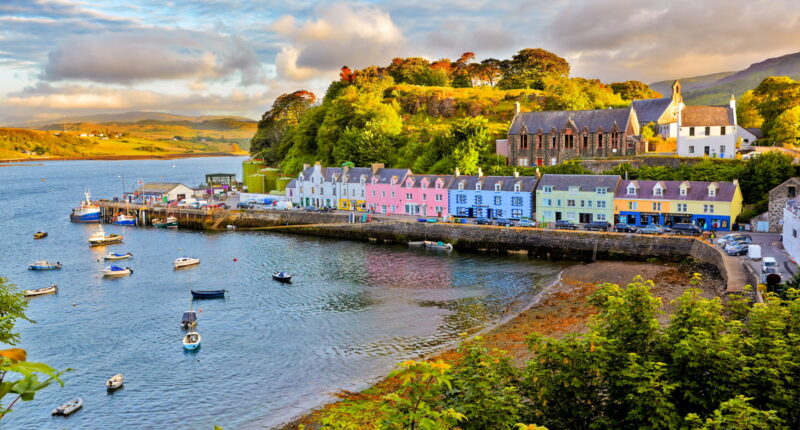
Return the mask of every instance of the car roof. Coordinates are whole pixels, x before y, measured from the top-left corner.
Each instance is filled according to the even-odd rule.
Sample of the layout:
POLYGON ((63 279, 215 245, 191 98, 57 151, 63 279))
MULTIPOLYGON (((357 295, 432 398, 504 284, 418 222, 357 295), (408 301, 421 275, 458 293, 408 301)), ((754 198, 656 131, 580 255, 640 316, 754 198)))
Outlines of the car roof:
POLYGON ((763 261, 766 263, 767 262, 776 262, 776 261, 774 257, 763 257, 763 261))

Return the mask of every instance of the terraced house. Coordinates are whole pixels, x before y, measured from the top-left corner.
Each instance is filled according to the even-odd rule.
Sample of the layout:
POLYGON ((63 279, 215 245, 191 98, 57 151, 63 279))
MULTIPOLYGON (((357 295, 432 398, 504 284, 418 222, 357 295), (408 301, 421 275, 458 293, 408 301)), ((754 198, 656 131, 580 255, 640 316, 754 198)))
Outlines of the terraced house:
POLYGON ((479 168, 479 174, 475 176, 460 176, 457 171, 450 185, 448 194, 449 198, 449 212, 452 217, 497 218, 517 219, 533 217, 533 193, 536 187, 537 177, 520 177, 515 171, 515 176, 483 176, 479 168))
POLYGON ((612 222, 614 218, 614 195, 621 180, 620 176, 608 175, 571 175, 545 174, 539 181, 536 191, 536 220, 540 225, 554 222, 562 219, 578 224, 600 221, 612 222))
POLYGON ((384 168, 382 164, 373 164, 371 170, 371 176, 366 186, 366 201, 367 209, 375 213, 386 214, 402 214, 405 212, 404 201, 403 185, 407 176, 411 174, 410 169, 398 169, 384 168))
POLYGON ((730 230, 731 225, 742 211, 742 195, 738 182, 666 181, 640 180, 623 180, 616 192, 614 203, 617 221, 633 225, 642 226, 650 224, 673 225, 679 223, 689 223, 694 224, 705 230, 720 231, 730 230))
POLYGON ((362 167, 353 167, 343 166, 340 171, 335 171, 332 176, 335 194, 338 196, 337 205, 338 209, 343 210, 366 211, 366 186, 371 176, 371 169, 362 167))
POLYGON ((304 170, 299 174, 296 182, 297 192, 297 200, 301 206, 311 206, 319 208, 324 207, 336 207, 337 198, 335 189, 330 177, 335 173, 341 173, 341 168, 334 168, 322 167, 318 161, 314 166, 304 165, 304 170))
POLYGON ((408 215, 419 215, 431 217, 442 217, 448 213, 448 189, 452 181, 454 176, 430 175, 408 175, 404 181, 402 193, 404 200, 404 213, 408 215))

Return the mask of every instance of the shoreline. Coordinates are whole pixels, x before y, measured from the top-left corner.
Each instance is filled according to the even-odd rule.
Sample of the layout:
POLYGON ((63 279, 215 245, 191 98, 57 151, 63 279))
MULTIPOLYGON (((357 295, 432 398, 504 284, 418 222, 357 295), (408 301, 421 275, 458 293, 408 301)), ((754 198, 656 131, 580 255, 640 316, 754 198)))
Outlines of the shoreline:
POLYGON ((208 153, 199 153, 152 155, 109 155, 87 156, 53 157, 24 158, 0 159, 0 166, 4 166, 20 165, 10 163, 24 163, 50 161, 65 161, 88 160, 96 161, 119 160, 165 160, 187 158, 216 157, 241 157, 248 156, 250 153, 216 152, 210 152, 208 153))

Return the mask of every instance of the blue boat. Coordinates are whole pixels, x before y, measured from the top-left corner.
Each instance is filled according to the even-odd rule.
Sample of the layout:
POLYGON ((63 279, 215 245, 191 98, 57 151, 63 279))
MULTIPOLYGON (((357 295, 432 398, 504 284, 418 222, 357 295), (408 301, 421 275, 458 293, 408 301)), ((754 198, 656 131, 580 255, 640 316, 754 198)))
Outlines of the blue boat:
POLYGON ((290 283, 291 281, 292 275, 286 272, 275 272, 272 274, 272 278, 277 281, 286 283, 290 283))
POLYGON ((205 299, 224 298, 226 290, 191 290, 191 292, 193 299, 205 299))
POLYGON ((90 199, 90 194, 87 190, 85 193, 85 199, 78 208, 74 208, 70 215, 70 219, 72 222, 83 223, 100 223, 100 215, 101 211, 99 206, 93 204, 90 199))
POLYGON ((46 261, 36 261, 36 262, 28 266, 28 270, 55 270, 63 268, 60 262, 53 263, 46 261))
POLYGON ((136 224, 136 217, 133 216, 120 214, 121 215, 116 216, 113 221, 113 224, 117 225, 128 226, 135 226, 136 224))

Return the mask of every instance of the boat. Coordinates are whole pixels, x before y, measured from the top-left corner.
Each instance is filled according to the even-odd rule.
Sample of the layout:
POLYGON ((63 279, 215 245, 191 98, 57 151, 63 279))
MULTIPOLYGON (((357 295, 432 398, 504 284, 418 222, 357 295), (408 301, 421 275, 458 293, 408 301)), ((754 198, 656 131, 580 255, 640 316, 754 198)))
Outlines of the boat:
POLYGON ((196 265, 200 263, 200 260, 196 258, 186 257, 181 257, 174 260, 173 264, 175 269, 196 265))
POLYGON ((131 226, 136 226, 136 217, 131 215, 119 214, 113 219, 112 223, 116 225, 131 226))
POLYGON ((37 261, 28 266, 28 270, 57 270, 63 268, 60 262, 53 263, 46 261, 37 261))
POLYGON ((183 313, 180 324, 182 329, 192 329, 196 327, 197 323, 197 315, 196 311, 190 309, 190 310, 183 313))
POLYGON ((195 350, 200 347, 201 341, 201 337, 199 333, 195 331, 189 331, 183 338, 182 343, 184 349, 189 350, 195 350))
POLYGON ((159 228, 178 228, 178 221, 176 217, 173 216, 169 216, 165 219, 158 218, 152 220, 152 226, 159 228))
POLYGON ((123 268, 115 265, 112 265, 105 268, 102 272, 104 277, 116 277, 127 276, 133 274, 133 270, 128 267, 123 268))
POLYGON ((56 415, 67 416, 75 412, 80 409, 83 405, 83 400, 80 398, 76 398, 59 406, 51 411, 51 415, 56 415))
POLYGON ((224 298, 226 290, 191 290, 191 292, 193 299, 207 299, 220 298, 224 298))
POLYGON ((410 241, 412 242, 408 242, 408 246, 415 247, 421 246, 424 247, 426 243, 426 241, 410 241))
POLYGON ((33 239, 41 239, 45 237, 47 237, 48 233, 47 232, 43 232, 39 231, 41 232, 34 233, 33 237, 35 238, 33 239))
POLYGON ((80 223, 99 223, 101 211, 100 207, 92 203, 90 199, 90 194, 87 190, 85 193, 85 200, 81 202, 80 207, 72 209, 70 216, 70 221, 80 223))
POLYGON ((275 272, 272 274, 272 278, 277 281, 286 283, 290 283, 291 281, 292 275, 286 272, 275 272))
POLYGON ((124 378, 123 374, 116 374, 107 380, 106 387, 108 391, 113 391, 121 388, 124 383, 124 378))
POLYGON ((33 297, 42 295, 53 294, 57 294, 58 288, 56 284, 49 285, 51 286, 36 289, 28 290, 23 290, 24 297, 33 297))
POLYGON ((123 242, 122 241, 125 236, 116 234, 106 234, 101 226, 98 231, 89 236, 88 240, 91 246, 99 246, 111 244, 123 242))
POLYGON ((453 250, 453 246, 452 244, 439 241, 437 242, 429 241, 425 241, 425 247, 427 248, 441 250, 451 251, 453 250))
POLYGON ((109 253, 104 256, 104 260, 119 260, 131 258, 133 257, 133 254, 129 252, 124 254, 116 253, 117 252, 113 252, 109 253))

